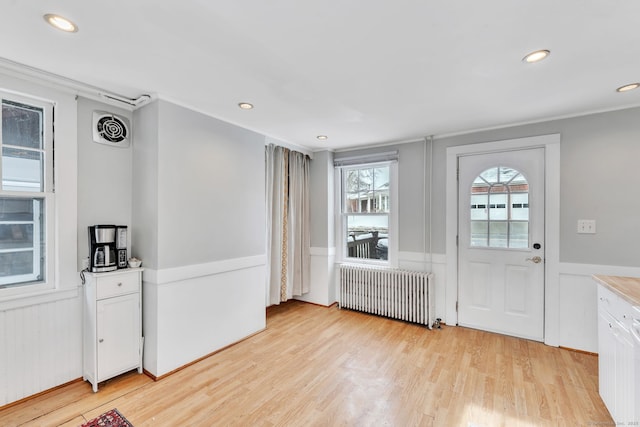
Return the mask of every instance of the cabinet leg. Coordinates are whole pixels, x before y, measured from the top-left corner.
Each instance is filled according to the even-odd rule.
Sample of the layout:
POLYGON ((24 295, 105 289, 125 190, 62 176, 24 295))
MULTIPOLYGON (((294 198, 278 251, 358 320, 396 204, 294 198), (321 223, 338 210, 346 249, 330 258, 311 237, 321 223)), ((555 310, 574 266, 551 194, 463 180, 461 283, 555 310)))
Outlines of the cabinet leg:
POLYGON ((94 393, 97 393, 98 389, 98 387, 97 383, 93 383, 95 384, 92 384, 92 388, 94 393))

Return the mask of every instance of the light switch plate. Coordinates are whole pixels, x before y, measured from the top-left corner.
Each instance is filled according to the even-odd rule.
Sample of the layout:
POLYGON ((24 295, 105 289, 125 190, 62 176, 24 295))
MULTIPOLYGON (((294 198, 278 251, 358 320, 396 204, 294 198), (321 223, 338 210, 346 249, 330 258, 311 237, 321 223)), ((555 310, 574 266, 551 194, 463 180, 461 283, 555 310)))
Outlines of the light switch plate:
POLYGON ((595 234, 596 232, 596 221, 594 220, 585 220, 581 219, 577 221, 577 233, 582 234, 595 234))

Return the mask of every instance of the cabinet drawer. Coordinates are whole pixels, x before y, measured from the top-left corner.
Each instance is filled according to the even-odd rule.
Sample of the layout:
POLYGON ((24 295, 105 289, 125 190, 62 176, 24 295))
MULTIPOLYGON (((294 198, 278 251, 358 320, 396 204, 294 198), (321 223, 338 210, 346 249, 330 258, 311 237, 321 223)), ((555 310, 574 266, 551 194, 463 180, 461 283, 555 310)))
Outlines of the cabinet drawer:
POLYGON ((96 284, 96 298, 99 299, 107 298, 130 293, 137 292, 139 291, 138 273, 132 274, 124 274, 98 278, 96 284))

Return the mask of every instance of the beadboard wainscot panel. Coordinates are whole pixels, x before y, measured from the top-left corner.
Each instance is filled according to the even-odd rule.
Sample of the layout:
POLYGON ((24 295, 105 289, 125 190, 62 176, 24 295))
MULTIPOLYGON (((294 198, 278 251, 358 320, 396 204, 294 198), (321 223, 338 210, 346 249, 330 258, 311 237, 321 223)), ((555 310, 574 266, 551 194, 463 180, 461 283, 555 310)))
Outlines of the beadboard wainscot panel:
POLYGON ((559 326, 560 346, 594 353, 598 353, 597 310, 597 285, 591 276, 595 274, 621 276, 640 277, 640 268, 634 267, 569 263, 560 263, 560 275, 559 279, 560 291, 560 322, 559 326))
POLYGON ((265 292, 266 256, 262 255, 159 270, 145 270, 143 277, 143 329, 145 337, 144 354, 144 369, 156 377, 160 377, 262 330, 266 327, 265 292))
POLYGON ((81 290, 75 288, 55 293, 50 293, 48 297, 36 298, 37 303, 12 304, 3 302, 0 311, 0 406, 5 405, 82 377, 82 355, 81 290))
POLYGON ((310 291, 302 296, 296 296, 295 299, 320 305, 329 306, 337 301, 336 282, 334 271, 335 269, 335 261, 336 251, 335 247, 328 248, 318 247, 310 247, 310 291))

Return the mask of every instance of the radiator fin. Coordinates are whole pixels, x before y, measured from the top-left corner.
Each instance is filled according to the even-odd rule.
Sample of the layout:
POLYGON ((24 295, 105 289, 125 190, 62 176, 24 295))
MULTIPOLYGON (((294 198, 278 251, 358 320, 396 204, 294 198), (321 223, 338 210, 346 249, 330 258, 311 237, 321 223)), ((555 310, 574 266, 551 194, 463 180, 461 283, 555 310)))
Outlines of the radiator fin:
POLYGON ((435 300, 433 290, 433 277, 431 273, 347 264, 341 264, 340 269, 340 307, 419 324, 426 325, 431 329, 434 322, 434 310, 432 305, 435 300))

